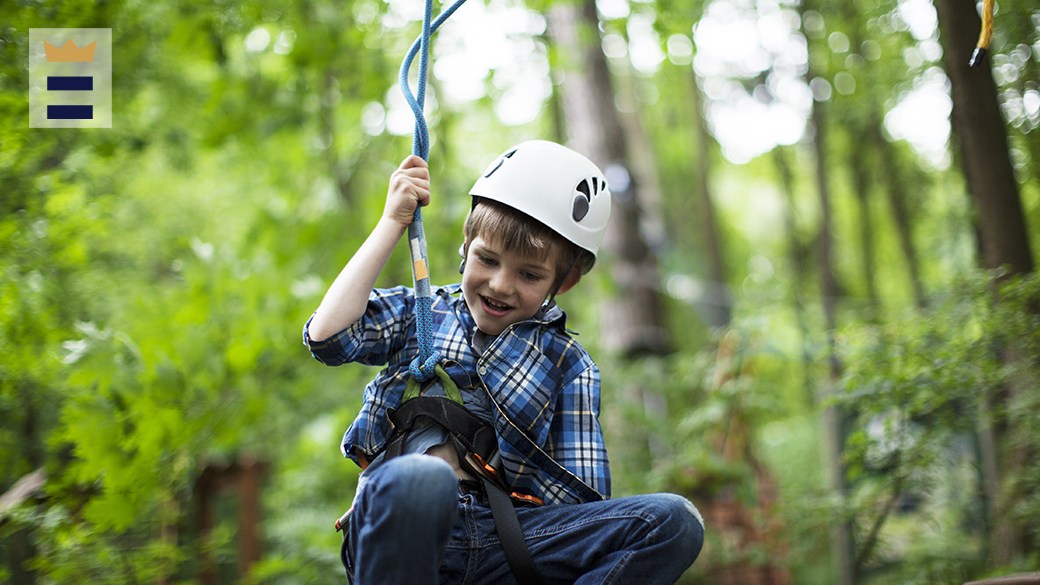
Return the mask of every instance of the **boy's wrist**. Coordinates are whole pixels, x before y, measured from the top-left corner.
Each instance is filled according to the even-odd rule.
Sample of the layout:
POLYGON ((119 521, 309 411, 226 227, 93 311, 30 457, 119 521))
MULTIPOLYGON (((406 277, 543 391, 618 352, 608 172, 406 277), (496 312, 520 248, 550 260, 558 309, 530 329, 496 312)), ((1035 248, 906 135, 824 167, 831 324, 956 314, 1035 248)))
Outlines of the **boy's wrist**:
POLYGON ((395 234, 398 238, 407 230, 409 223, 403 223, 397 219, 391 216, 383 215, 377 224, 375 230, 395 234))

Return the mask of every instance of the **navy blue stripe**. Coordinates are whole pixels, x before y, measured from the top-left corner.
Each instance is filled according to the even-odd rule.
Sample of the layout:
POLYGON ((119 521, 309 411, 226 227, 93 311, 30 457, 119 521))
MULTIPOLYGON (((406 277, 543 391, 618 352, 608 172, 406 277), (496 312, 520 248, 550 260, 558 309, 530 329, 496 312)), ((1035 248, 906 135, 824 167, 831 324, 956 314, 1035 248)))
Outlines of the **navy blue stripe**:
POLYGON ((47 89, 51 91, 69 90, 76 91, 91 91, 93 88, 93 78, 89 76, 47 76, 47 89))
POLYGON ((47 119, 93 119, 92 105, 49 105, 47 108, 47 119))

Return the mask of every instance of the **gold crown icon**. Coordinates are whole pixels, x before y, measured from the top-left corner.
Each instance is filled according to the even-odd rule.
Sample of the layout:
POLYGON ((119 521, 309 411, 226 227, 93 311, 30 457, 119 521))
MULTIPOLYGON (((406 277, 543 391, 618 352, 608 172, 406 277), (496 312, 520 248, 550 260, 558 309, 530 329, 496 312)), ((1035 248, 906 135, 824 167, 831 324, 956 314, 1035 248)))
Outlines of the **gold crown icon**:
POLYGON ((70 38, 63 47, 58 47, 44 40, 44 45, 47 62, 93 62, 97 43, 96 41, 82 47, 77 47, 70 38))

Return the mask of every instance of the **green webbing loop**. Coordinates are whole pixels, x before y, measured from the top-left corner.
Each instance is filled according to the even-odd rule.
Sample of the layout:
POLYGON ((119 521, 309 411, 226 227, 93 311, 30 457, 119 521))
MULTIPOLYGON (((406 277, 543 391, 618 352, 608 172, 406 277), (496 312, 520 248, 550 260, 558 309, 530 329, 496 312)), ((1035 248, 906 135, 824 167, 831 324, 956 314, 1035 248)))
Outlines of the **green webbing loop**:
MULTIPOLYGON (((439 380, 445 392, 446 397, 459 404, 463 404, 462 397, 457 385, 439 362, 434 369, 434 374, 439 380)), ((405 391, 401 401, 402 403, 413 398, 419 397, 422 393, 422 387, 424 385, 413 376, 409 376, 405 391)))

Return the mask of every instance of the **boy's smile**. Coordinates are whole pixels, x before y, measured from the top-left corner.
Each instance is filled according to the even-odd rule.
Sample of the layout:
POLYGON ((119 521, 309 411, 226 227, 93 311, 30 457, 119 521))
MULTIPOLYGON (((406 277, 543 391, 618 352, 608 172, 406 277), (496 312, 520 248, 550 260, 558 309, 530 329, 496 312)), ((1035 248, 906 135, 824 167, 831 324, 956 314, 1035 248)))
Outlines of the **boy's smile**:
POLYGON ((497 244, 477 236, 469 243, 462 281, 463 295, 479 329, 489 335, 498 335, 510 324, 528 319, 534 316, 547 298, 555 278, 552 258, 524 257, 501 249, 497 244))

